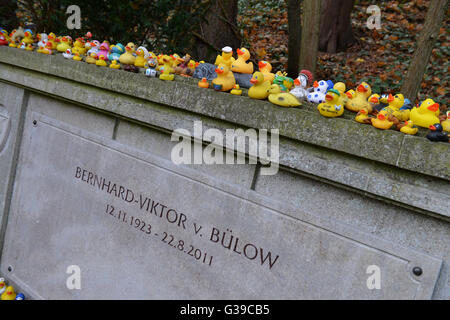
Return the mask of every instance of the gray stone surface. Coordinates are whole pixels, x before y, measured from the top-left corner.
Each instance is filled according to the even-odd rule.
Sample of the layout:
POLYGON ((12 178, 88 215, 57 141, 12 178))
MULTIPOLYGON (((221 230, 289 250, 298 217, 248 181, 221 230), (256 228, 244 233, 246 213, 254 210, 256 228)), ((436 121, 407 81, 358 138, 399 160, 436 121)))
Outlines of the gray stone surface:
POLYGON ((360 232, 343 224, 314 215, 240 187, 204 175, 195 170, 175 166, 171 162, 33 112, 25 125, 21 157, 1 265, 1 272, 28 289, 32 298, 75 299, 91 298, 118 299, 138 298, 171 299, 309 299, 346 298, 373 299, 426 299, 431 297, 441 266, 441 260, 360 232), (81 268, 82 290, 69 290, 65 287, 67 278, 66 270, 69 265, 77 265, 81 268), (376 264, 382 271, 381 290, 367 289, 367 268, 376 264), (93 177, 84 168, 117 184, 118 195, 97 186, 93 177), (145 209, 147 197, 167 207, 162 217, 145 209), (221 245, 222 231, 234 236, 231 248, 221 245), (412 267, 423 268, 423 274, 419 277, 412 275, 412 267), (189 255, 190 245, 199 250, 197 259, 189 255), (125 217, 117 215, 120 209, 128 213, 125 217), (169 245, 172 236, 175 244, 169 245), (125 189, 121 194, 119 185, 125 189))

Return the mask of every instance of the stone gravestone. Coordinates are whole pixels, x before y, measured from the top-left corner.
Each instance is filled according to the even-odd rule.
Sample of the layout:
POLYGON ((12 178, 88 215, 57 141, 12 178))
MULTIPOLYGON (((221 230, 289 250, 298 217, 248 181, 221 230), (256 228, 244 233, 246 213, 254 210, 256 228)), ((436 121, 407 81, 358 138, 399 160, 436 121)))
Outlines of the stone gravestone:
POLYGON ((380 299, 423 299, 431 297, 441 266, 441 260, 374 237, 345 225, 319 217, 257 194, 252 191, 228 184, 185 167, 179 167, 166 160, 33 112, 25 123, 23 141, 2 260, 1 271, 23 287, 34 298, 73 299, 81 298, 122 299, 331 299, 337 298, 380 299), (72 266, 79 267, 81 290, 72 290, 67 287, 68 269, 72 266))

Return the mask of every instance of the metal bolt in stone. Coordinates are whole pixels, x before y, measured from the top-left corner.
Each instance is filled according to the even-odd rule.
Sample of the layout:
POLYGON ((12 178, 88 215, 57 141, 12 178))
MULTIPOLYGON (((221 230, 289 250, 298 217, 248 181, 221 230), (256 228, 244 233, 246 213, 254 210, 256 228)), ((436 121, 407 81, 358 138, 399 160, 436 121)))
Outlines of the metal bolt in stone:
POLYGON ((422 268, 418 267, 414 267, 413 270, 412 269, 414 275, 418 276, 422 275, 423 272, 422 268))

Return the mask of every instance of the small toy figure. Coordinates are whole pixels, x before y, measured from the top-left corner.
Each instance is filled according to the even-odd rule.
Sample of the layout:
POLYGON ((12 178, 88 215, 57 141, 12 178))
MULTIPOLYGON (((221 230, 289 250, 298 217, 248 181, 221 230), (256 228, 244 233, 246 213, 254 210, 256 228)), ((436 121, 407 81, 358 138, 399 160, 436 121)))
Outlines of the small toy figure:
POLYGON ((236 95, 242 95, 242 89, 240 89, 240 87, 237 83, 230 92, 231 94, 236 95))
POLYGON ((393 125, 395 123, 389 120, 387 115, 382 111, 383 112, 378 113, 377 117, 371 119, 372 125, 376 128, 383 130, 385 130, 390 129, 393 125))
POLYGON ((154 58, 151 56, 149 60, 146 62, 145 66, 146 70, 145 71, 145 75, 149 77, 156 77, 157 75, 156 66, 157 68, 157 63, 156 58, 154 58))
POLYGON ((140 68, 144 68, 149 56, 148 50, 145 47, 141 46, 136 50, 136 58, 134 64, 135 66, 140 68))
POLYGON ((264 76, 265 81, 268 81, 272 84, 275 78, 275 74, 270 72, 272 71, 272 65, 267 61, 259 61, 258 64, 259 70, 264 76))
POLYGON ((85 62, 91 64, 96 64, 97 60, 97 58, 98 58, 96 53, 94 52, 92 52, 86 57, 85 62))
POLYGON ((109 67, 113 69, 118 69, 120 68, 120 64, 117 63, 117 60, 113 60, 110 65, 109 67))
POLYGON ((81 54, 82 53, 76 52, 74 54, 73 60, 77 61, 81 61, 83 60, 81 54))
POLYGON ((434 102, 432 99, 426 99, 419 107, 415 107, 411 110, 410 114, 410 118, 415 125, 422 127, 428 128, 436 123, 440 123, 438 116, 440 112, 439 109, 439 104, 434 102))
POLYGON ((357 114, 355 118, 355 122, 356 121, 363 124, 372 124, 372 119, 368 114, 368 113, 367 109, 361 109, 357 114))
POLYGON ((102 54, 103 55, 100 55, 98 60, 97 60, 95 64, 98 66, 106 67, 108 65, 106 61, 107 61, 107 56, 106 56, 102 54))
POLYGON ((100 50, 100 46, 101 46, 100 42, 97 40, 93 40, 91 41, 86 43, 85 46, 88 50, 86 54, 87 56, 91 56, 92 53, 94 53, 97 55, 100 50))
POLYGON ((206 78, 203 78, 198 82, 198 86, 201 88, 209 88, 209 84, 206 78))
POLYGON ((368 99, 372 94, 371 86, 364 82, 357 87, 356 92, 354 95, 348 95, 349 100, 348 101, 345 106, 348 110, 355 112, 359 112, 363 108, 367 109, 369 113, 372 113, 372 107, 368 100, 368 99))
POLYGON ((443 128, 444 131, 449 132, 450 132, 450 111, 447 111, 446 115, 446 119, 441 122, 441 124, 443 128))
POLYGON ((6 290, 6 283, 4 278, 2 278, 4 277, 0 278, 0 295, 4 293, 6 290))
POLYGON ((0 46, 6 46, 8 45, 8 41, 4 34, 0 33, 0 46))
POLYGON ((413 123, 411 120, 407 120, 402 126, 401 124, 400 130, 402 133, 410 135, 414 135, 418 132, 418 128, 414 126, 413 127, 413 123))
POLYGON ((217 76, 212 82, 213 88, 217 91, 229 91, 233 88, 236 83, 235 78, 233 74, 227 64, 221 63, 220 63, 215 70, 217 76))
POLYGON ((238 59, 236 59, 233 63, 232 61, 231 71, 233 72, 249 74, 253 74, 253 70, 254 70, 252 62, 247 63, 247 60, 251 59, 250 58, 250 54, 249 50, 245 48, 240 48, 242 49, 237 49, 238 59))
POLYGON ((449 135, 445 132, 443 132, 443 129, 440 123, 435 123, 437 124, 431 125, 429 127, 430 131, 431 130, 426 136, 427 139, 434 142, 449 142, 449 135))
POLYGON ((324 80, 319 81, 319 82, 315 81, 313 85, 313 92, 309 93, 306 100, 312 103, 316 103, 316 104, 325 102, 325 96, 327 91, 333 87, 329 88, 329 83, 324 80))
POLYGON ((119 62, 124 65, 134 65, 136 57, 132 54, 135 52, 135 47, 134 43, 131 42, 127 44, 125 48, 125 54, 124 52, 121 56, 120 54, 119 62))
POLYGON ((124 52, 125 54, 125 46, 124 46, 120 43, 115 44, 117 45, 112 45, 110 48, 110 54, 108 55, 108 59, 111 61, 115 60, 119 61, 120 57, 124 52))
POLYGON ((25 29, 24 32, 24 38, 20 41, 26 44, 26 45, 35 43, 34 42, 33 35, 33 33, 31 29, 25 29))
POLYGON ((79 53, 80 56, 85 55, 87 50, 85 46, 85 40, 82 38, 77 38, 73 45, 73 48, 71 49, 73 54, 75 54, 79 53))
POLYGON ((174 80, 174 76, 173 72, 174 72, 173 68, 173 64, 176 59, 174 56, 163 55, 162 60, 161 58, 162 64, 160 71, 162 72, 159 77, 159 79, 168 81, 172 81, 174 80))
POLYGON ((17 28, 19 29, 14 29, 11 33, 9 37, 10 39, 9 47, 13 47, 16 48, 21 41, 21 39, 25 37, 24 29, 21 27, 17 28))
POLYGON ((292 94, 298 99, 303 99, 304 101, 307 97, 310 91, 308 91, 307 87, 312 84, 313 80, 313 76, 311 72, 308 70, 301 70, 299 76, 294 81, 294 88, 289 92, 292 94))
POLYGON ((56 36, 52 31, 48 36, 48 41, 46 41, 51 43, 51 48, 49 49, 53 50, 56 50, 57 46, 57 41, 58 41, 56 36))
POLYGON ((255 99, 266 99, 269 95, 269 90, 271 86, 270 82, 265 80, 265 75, 261 72, 255 72, 250 80, 250 81, 253 85, 253 86, 249 88, 248 95, 250 98, 255 99))
POLYGON ((318 109, 320 114, 326 117, 337 117, 341 116, 344 112, 344 106, 340 98, 341 96, 338 90, 334 89, 329 89, 325 97, 326 102, 318 105, 318 109))
POLYGON ((268 98, 271 103, 281 106, 286 107, 293 107, 300 106, 301 104, 295 96, 287 92, 282 92, 280 86, 276 84, 272 84, 269 89, 269 94, 268 98))
POLYGON ((222 48, 222 54, 217 56, 215 61, 214 65, 217 66, 222 63, 226 64, 230 69, 232 64, 235 60, 232 55, 233 53, 232 48, 228 46, 222 48))
POLYGON ((45 46, 40 53, 51 55, 53 54, 53 49, 51 49, 53 46, 52 42, 48 41, 47 41, 45 45, 45 46))
POLYGON ((15 300, 16 296, 16 294, 13 287, 12 286, 8 286, 5 291, 1 296, 0 299, 3 300, 15 300))
POLYGON ((18 46, 17 48, 20 49, 25 50, 27 45, 26 43, 22 41, 18 46))
POLYGON ((389 105, 382 110, 386 110, 388 115, 392 115, 401 121, 405 121, 409 120, 410 116, 410 111, 409 109, 399 110, 404 106, 405 102, 405 97, 401 94, 397 94, 394 96, 391 94, 390 93, 387 100, 388 104, 389 105))
POLYGON ((62 54, 64 58, 69 59, 73 59, 74 55, 72 54, 72 50, 69 48, 62 54))
POLYGON ((294 81, 292 78, 288 77, 287 78, 287 73, 285 72, 278 71, 275 75, 275 77, 273 81, 273 84, 275 84, 279 85, 282 92, 289 92, 289 91, 294 85, 294 81))
POLYGON ((16 300, 25 300, 25 295, 22 293, 18 293, 15 299, 16 300))
POLYGON ((57 45, 56 50, 59 52, 66 52, 67 49, 71 49, 71 41, 72 43, 70 36, 63 36, 61 39, 59 44, 57 45))
POLYGON ((191 63, 191 56, 188 54, 186 54, 183 58, 179 59, 181 62, 179 65, 174 68, 174 72, 177 74, 183 75, 192 76, 194 69, 190 69, 189 66, 190 61, 191 63))

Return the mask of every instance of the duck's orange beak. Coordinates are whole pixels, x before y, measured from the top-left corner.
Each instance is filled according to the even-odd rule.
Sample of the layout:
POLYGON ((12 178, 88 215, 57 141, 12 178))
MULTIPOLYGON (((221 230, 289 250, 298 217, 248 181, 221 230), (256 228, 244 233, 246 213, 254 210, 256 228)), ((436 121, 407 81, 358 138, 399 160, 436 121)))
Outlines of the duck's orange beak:
POLYGON ((265 68, 264 67, 268 64, 262 61, 261 60, 258 64, 259 69, 265 68))
POLYGON ((436 131, 436 127, 434 125, 430 125, 429 128, 430 130, 435 131, 436 131))
POLYGON ((243 55, 245 53, 238 48, 237 50, 237 54, 239 55, 243 55))
POLYGON ((224 72, 222 69, 216 68, 215 71, 216 73, 221 74, 224 72))
POLYGON ((314 89, 315 88, 319 87, 319 84, 316 80, 313 85, 314 89))
POLYGON ((327 101, 332 101, 333 100, 333 96, 328 94, 325 96, 325 97, 327 101))
POLYGON ((361 84, 360 84, 357 89, 359 92, 367 92, 367 89, 361 84))
POLYGON ((379 101, 379 99, 375 97, 372 97, 370 100, 370 102, 374 103, 378 103, 379 101))
POLYGON ((297 77, 294 81, 294 85, 296 86, 300 86, 301 84, 301 83, 298 79, 297 77))
POLYGON ((439 109, 439 105, 440 104, 436 103, 428 107, 427 108, 427 109, 433 112, 435 112, 439 109))
POLYGON ((253 78, 251 78, 250 81, 252 84, 256 84, 258 82, 257 79, 253 78))
POLYGON ((377 114, 379 115, 377 116, 379 120, 385 120, 386 119, 385 115, 381 114, 377 114))
POLYGON ((346 94, 348 98, 352 98, 352 94, 350 92, 346 92, 346 94))
POLYGON ((394 97, 392 94, 389 94, 387 101, 390 103, 391 102, 393 102, 395 98, 394 97))

